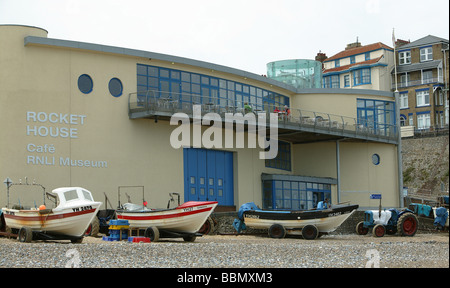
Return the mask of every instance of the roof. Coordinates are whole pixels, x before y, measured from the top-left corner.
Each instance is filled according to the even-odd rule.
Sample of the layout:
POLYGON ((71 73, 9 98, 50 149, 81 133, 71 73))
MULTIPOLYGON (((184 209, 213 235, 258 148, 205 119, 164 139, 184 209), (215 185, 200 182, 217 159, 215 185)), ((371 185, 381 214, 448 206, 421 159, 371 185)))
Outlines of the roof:
MULTIPOLYGON (((441 60, 434 60, 430 61, 418 63, 415 63, 397 66, 397 73, 403 73, 416 71, 434 69, 438 67, 442 62, 441 60)), ((394 69, 391 74, 395 73, 394 69)))
POLYGON ((342 58, 343 58, 364 53, 381 49, 385 49, 392 50, 394 49, 380 42, 375 43, 367 45, 348 49, 340 52, 326 59, 324 62, 327 62, 342 58))
POLYGON ((383 58, 383 56, 381 56, 374 59, 369 60, 361 62, 359 62, 334 68, 326 69, 323 72, 323 74, 334 72, 339 72, 348 70, 355 66, 370 65, 377 63, 377 62, 383 58))
POLYGON ((450 42, 449 41, 449 40, 431 35, 427 35, 429 36, 426 36, 417 40, 405 45, 400 46, 398 49, 405 49, 423 46, 428 45, 445 42, 446 43, 450 42))

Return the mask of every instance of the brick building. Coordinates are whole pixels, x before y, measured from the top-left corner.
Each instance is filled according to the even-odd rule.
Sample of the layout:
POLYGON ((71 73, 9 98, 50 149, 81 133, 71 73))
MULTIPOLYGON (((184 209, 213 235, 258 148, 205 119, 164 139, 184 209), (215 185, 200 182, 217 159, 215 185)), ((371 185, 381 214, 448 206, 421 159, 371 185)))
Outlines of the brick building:
POLYGON ((396 42, 396 61, 397 69, 392 70, 393 79, 392 84, 392 91, 398 90, 400 98, 400 116, 401 126, 414 126, 416 130, 437 129, 448 126, 448 82, 449 68, 448 70, 449 56, 448 49, 449 41, 445 39, 430 35, 412 42, 407 42, 400 40, 396 42))

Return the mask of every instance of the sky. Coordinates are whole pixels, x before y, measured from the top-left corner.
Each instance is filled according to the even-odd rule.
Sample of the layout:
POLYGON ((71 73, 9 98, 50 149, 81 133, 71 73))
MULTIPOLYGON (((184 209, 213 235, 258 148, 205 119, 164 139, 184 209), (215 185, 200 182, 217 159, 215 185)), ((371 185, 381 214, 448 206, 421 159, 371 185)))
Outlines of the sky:
POLYGON ((314 59, 319 51, 330 57, 345 49, 347 44, 358 41, 365 45, 380 42, 392 47, 392 32, 399 39, 414 41, 428 35, 449 39, 449 0, 278 0, 274 1, 262 0, 120 0, 0 0, 0 24, 14 24, 34 26, 47 30, 49 38, 69 40, 121 47, 166 54, 199 60, 230 67, 261 75, 267 73, 266 63, 280 60, 295 59, 314 59))

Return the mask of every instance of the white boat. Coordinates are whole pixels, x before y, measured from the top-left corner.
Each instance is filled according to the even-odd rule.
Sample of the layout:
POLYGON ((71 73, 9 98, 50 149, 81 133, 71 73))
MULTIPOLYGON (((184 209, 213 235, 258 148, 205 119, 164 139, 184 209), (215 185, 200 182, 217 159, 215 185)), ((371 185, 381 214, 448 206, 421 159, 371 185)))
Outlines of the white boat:
POLYGON ((44 207, 36 208, 27 210, 10 208, 2 208, 6 225, 13 231, 18 230, 18 234, 20 242, 30 242, 31 240, 42 239, 42 240, 49 239, 68 239, 74 242, 81 242, 85 232, 91 222, 96 215, 99 208, 102 203, 94 201, 91 192, 81 187, 65 187, 54 189, 49 196, 53 196, 57 201, 57 206, 51 210, 44 207))
MULTIPOLYGON (((300 235, 309 240, 315 239, 321 235, 335 231, 359 206, 357 205, 334 205, 329 209, 305 210, 296 211, 274 210, 264 210, 260 209, 253 203, 248 203, 241 206, 240 213, 240 218, 245 226, 256 229, 268 229, 269 236, 273 238, 284 238, 286 234, 300 235)), ((242 225, 242 223, 236 223, 236 218, 234 226, 242 225)))
POLYGON ((182 237, 186 241, 194 241, 196 234, 207 220, 207 219, 219 203, 215 201, 189 201, 174 208, 166 209, 158 209, 154 210, 141 207, 137 210, 126 210, 127 204, 124 204, 123 208, 116 211, 118 219, 127 220, 130 228, 145 229, 145 236, 150 238, 152 241, 156 241, 160 238, 173 237, 182 237))

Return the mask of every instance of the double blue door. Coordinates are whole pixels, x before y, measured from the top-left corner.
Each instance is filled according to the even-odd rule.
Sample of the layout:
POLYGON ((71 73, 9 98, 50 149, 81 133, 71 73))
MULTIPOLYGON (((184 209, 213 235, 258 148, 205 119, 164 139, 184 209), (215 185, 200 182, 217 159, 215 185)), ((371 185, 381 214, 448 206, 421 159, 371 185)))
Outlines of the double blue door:
POLYGON ((190 148, 184 148, 184 157, 185 193, 184 191, 185 201, 218 201, 219 205, 228 206, 234 205, 233 162, 233 153, 231 152, 204 149, 190 148))

